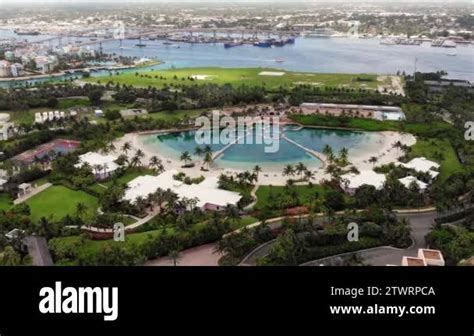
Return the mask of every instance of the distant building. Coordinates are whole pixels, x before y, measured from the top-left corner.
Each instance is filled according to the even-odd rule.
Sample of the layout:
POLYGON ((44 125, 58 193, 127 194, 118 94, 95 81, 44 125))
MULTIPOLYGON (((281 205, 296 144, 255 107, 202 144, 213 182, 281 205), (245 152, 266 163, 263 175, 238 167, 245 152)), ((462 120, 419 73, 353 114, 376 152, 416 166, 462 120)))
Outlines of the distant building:
POLYGON ((15 57, 15 56, 14 52, 10 51, 5 51, 4 56, 5 54, 5 59, 9 61, 14 61, 15 57))
POLYGON ((48 55, 50 56, 37 56, 34 60, 36 64, 37 69, 41 72, 44 73, 48 73, 53 72, 55 68, 58 64, 58 60, 56 56, 48 55))
POLYGON ((339 116, 343 115, 360 117, 365 118, 372 118, 378 120, 394 120, 398 121, 405 120, 405 115, 401 108, 396 106, 386 106, 368 105, 346 104, 318 103, 303 103, 299 106, 305 114, 317 113, 318 114, 328 114, 334 116, 339 116))
POLYGON ((7 113, 0 113, 0 141, 7 140, 10 138, 14 129, 14 123, 9 121, 11 116, 7 113))
POLYGON ((10 68, 11 74, 13 77, 18 77, 23 75, 23 69, 24 69, 22 64, 18 63, 13 63, 10 68))
POLYGON ((0 60, 0 77, 10 77, 11 75, 11 67, 9 62, 5 60, 0 60))
POLYGON ((428 90, 432 92, 440 92, 450 87, 457 87, 466 88, 473 92, 474 88, 473 84, 466 80, 450 79, 443 79, 438 81, 432 80, 426 80, 425 79, 424 84, 428 86, 428 90))
POLYGON ((125 109, 120 111, 120 115, 125 118, 126 117, 131 117, 139 115, 144 115, 148 114, 148 111, 145 109, 125 109))

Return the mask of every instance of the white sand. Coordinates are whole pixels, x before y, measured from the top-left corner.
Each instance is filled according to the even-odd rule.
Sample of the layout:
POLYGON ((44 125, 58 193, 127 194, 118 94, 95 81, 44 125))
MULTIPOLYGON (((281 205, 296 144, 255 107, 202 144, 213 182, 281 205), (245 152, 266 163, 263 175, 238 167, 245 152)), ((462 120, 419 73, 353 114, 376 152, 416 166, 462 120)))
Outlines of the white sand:
POLYGON ((286 73, 284 72, 276 72, 264 71, 257 74, 260 76, 282 76, 286 73))
MULTIPOLYGON (((349 161, 359 170, 369 170, 377 166, 397 161, 404 153, 392 145, 398 141, 405 145, 411 146, 416 142, 416 138, 410 134, 404 134, 388 131, 379 133, 383 135, 377 144, 376 149, 365 152, 358 151, 356 152, 349 150, 349 161), (379 160, 375 164, 369 163, 369 159, 374 156, 379 160)), ((149 148, 141 143, 139 138, 141 134, 135 133, 130 133, 117 140, 114 144, 117 149, 115 154, 119 155, 123 152, 119 151, 124 142, 129 142, 133 149, 128 153, 128 157, 132 157, 137 149, 141 149, 146 155, 142 161, 146 165, 151 157, 155 155, 162 160, 165 170, 174 169, 181 171, 192 177, 196 177, 200 176, 209 177, 218 176, 223 173, 229 174, 241 172, 242 170, 228 168, 224 169, 220 168, 219 169, 213 168, 209 171, 201 171, 202 162, 195 162, 195 167, 191 168, 182 168, 183 162, 169 158, 160 153, 149 148)), ((259 175, 259 179, 258 184, 265 185, 285 185, 288 178, 278 171, 273 171, 263 168, 263 170, 259 175)), ((325 174, 324 169, 319 168, 314 170, 315 176, 313 183, 317 183, 324 179, 328 179, 329 175, 325 174)), ((256 162, 248 167, 249 171, 259 162, 256 162)))

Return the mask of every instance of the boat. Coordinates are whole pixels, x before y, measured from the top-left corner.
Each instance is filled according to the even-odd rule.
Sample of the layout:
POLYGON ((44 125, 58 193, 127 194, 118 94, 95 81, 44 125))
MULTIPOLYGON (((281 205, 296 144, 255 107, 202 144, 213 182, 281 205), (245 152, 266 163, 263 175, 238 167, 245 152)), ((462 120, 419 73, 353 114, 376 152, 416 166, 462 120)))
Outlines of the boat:
POLYGON ((173 45, 173 43, 169 41, 165 41, 164 43, 163 41, 163 45, 173 45))
POLYGON ((254 46, 260 47, 269 48, 272 46, 272 42, 268 40, 263 40, 265 41, 259 41, 254 43, 254 46))
POLYGON ((142 43, 142 39, 140 37, 139 39, 139 43, 135 44, 135 46, 141 48, 146 47, 146 44, 142 43))
POLYGON ((39 31, 31 30, 23 30, 17 29, 13 31, 15 32, 14 33, 18 35, 39 35, 40 33, 39 31))
POLYGON ((283 63, 285 60, 282 58, 277 58, 276 57, 275 62, 279 63, 283 63))
POLYGON ((444 40, 444 41, 441 46, 445 48, 456 48, 457 46, 455 42, 451 40, 444 40))
POLYGON ((388 38, 383 38, 380 40, 380 44, 383 45, 396 45, 396 41, 394 39, 388 38))
POLYGON ((243 43, 241 41, 237 41, 235 40, 233 41, 224 43, 224 48, 230 48, 242 45, 243 43))

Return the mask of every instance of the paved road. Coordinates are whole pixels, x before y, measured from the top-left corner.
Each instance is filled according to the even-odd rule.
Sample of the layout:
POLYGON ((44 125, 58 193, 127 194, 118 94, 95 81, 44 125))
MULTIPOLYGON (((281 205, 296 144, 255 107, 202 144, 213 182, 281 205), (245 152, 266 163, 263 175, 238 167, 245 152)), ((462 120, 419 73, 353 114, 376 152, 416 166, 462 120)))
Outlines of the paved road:
MULTIPOLYGON (((180 253, 181 257, 178 261, 178 266, 218 266, 218 261, 222 255, 215 252, 215 248, 216 244, 206 244, 193 248, 185 250, 180 253)), ((170 258, 166 257, 156 259, 145 262, 145 266, 173 266, 173 262, 170 258)))

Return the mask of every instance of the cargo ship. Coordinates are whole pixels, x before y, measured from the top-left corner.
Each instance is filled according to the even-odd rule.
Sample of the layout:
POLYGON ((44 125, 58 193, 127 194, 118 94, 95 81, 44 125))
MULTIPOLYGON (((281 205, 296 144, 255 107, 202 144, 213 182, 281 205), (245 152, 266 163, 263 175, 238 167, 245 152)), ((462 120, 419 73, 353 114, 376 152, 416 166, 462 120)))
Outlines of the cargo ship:
POLYGON ((40 33, 39 31, 31 30, 23 30, 17 29, 13 31, 15 32, 14 33, 18 35, 39 35, 40 33))

